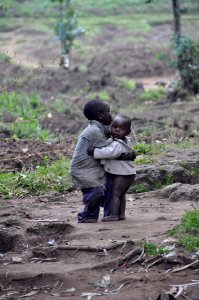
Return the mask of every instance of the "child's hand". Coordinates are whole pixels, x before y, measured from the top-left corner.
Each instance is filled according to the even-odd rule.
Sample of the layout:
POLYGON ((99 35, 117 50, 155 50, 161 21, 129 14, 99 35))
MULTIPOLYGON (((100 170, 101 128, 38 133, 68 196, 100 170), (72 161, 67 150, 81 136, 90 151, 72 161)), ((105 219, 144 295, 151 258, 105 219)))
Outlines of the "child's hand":
POLYGON ((134 151, 127 153, 122 153, 117 159, 117 160, 132 161, 136 158, 136 155, 134 151))
POLYGON ((87 150, 87 154, 93 156, 94 154, 94 150, 95 148, 91 146, 89 146, 87 150))

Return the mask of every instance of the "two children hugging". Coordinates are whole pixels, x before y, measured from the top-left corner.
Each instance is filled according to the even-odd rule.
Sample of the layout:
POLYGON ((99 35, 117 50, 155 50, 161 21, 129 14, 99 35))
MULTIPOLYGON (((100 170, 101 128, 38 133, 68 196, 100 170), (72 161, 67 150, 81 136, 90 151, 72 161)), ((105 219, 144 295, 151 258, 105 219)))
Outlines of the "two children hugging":
POLYGON ((83 223, 96 223, 99 217, 100 206, 104 206, 104 216, 102 221, 111 221, 124 220, 126 204, 125 194, 135 178, 136 172, 131 162, 135 159, 135 154, 131 149, 127 136, 131 130, 131 120, 126 116, 121 115, 116 117, 113 121, 110 112, 110 108, 108 104, 99 100, 93 100, 86 103, 83 111, 86 118, 90 121, 88 125, 81 134, 78 140, 73 156, 71 164, 71 175, 74 186, 81 189, 83 196, 84 210, 78 214, 78 222, 83 223), (111 125, 111 139, 110 132, 107 127, 111 125))

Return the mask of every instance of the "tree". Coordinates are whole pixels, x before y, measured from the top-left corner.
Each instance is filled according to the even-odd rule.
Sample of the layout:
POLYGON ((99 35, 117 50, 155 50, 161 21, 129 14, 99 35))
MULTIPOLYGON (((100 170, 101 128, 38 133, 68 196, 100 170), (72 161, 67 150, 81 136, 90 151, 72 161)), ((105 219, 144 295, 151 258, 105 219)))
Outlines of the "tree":
POLYGON ((73 45, 74 39, 84 33, 84 29, 77 24, 76 11, 75 4, 74 6, 73 0, 50 0, 53 2, 58 2, 59 4, 59 19, 57 23, 55 28, 57 36, 59 37, 60 42, 61 52, 60 65, 64 67, 65 68, 69 68, 70 64, 69 56, 73 45))
MULTIPOLYGON (((181 34, 181 13, 180 0, 172 0, 172 4, 174 19, 174 38, 175 44, 174 46, 176 54, 177 60, 175 64, 177 69, 179 72, 181 80, 179 86, 186 89, 190 92, 195 94, 199 93, 199 45, 194 42, 190 37, 181 34)), ((154 0, 146 0, 148 3, 154 0)))

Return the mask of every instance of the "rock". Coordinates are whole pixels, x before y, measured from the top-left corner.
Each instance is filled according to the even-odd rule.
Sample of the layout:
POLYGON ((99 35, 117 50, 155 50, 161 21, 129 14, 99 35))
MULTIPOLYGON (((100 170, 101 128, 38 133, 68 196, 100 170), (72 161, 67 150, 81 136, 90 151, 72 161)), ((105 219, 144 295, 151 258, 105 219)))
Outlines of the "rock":
POLYGON ((184 185, 182 185, 170 195, 169 200, 173 202, 180 201, 185 201, 189 200, 190 201, 199 201, 199 184, 194 185, 190 185, 186 184, 184 185))
POLYGON ((170 197, 172 193, 176 191, 178 188, 182 186, 182 184, 180 183, 174 183, 174 184, 167 186, 161 190, 160 195, 161 196, 165 198, 170 197))

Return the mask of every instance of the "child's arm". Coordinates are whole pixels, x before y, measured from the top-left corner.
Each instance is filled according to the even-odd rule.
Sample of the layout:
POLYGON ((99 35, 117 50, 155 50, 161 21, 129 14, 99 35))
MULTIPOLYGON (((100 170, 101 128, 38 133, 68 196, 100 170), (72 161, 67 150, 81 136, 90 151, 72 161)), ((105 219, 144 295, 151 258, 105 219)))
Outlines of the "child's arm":
POLYGON ((121 155, 124 151, 124 149, 120 143, 116 142, 112 142, 109 146, 104 147, 100 149, 99 148, 95 148, 93 154, 95 159, 115 159, 121 155))
MULTIPOLYGON (((136 156, 135 152, 132 149, 132 152, 125 153, 121 153, 118 157, 115 158, 116 157, 111 157, 111 159, 114 159, 126 161, 131 161, 135 160, 136 156)), ((87 151, 88 155, 94 156, 94 150, 98 148, 90 147, 88 147, 87 151)), ((106 147, 107 149, 107 146, 106 147)))

